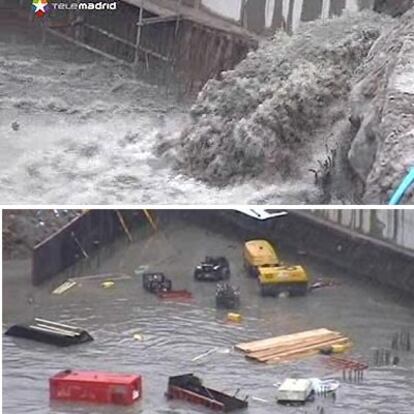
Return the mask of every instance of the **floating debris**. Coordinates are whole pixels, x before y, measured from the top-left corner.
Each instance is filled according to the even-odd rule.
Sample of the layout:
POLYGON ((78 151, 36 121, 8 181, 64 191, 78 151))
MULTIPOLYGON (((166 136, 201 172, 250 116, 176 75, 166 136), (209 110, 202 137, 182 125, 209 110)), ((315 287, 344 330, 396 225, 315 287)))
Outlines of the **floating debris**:
POLYGON ((52 291, 52 294, 60 295, 64 293, 65 293, 72 288, 77 285, 77 283, 76 281, 72 279, 69 279, 52 291))
POLYGON ((142 380, 141 376, 134 375, 98 372, 90 372, 66 370, 58 373, 49 379, 49 385, 50 399, 55 400, 89 402, 105 404, 131 405, 142 397, 142 380))
POLYGON ((235 348, 245 353, 246 358, 265 363, 276 363, 294 360, 318 354, 322 347, 333 345, 345 345, 350 344, 349 338, 337 332, 322 328, 308 331, 250 342, 237 344, 235 348))
POLYGON ((236 398, 237 391, 234 396, 233 396, 205 387, 200 379, 192 374, 185 374, 183 375, 169 377, 168 388, 166 395, 168 399, 177 399, 184 400, 191 403, 205 406, 217 411, 228 412, 249 407, 248 406, 247 398, 243 400, 236 398))
POLYGON ((5 333, 5 335, 29 339, 59 346, 68 346, 88 342, 93 340, 92 336, 85 330, 81 328, 67 325, 39 318, 35 318, 34 322, 27 324, 19 324, 11 326, 5 333))
POLYGON ((240 323, 242 320, 242 315, 238 313, 233 313, 231 312, 227 314, 227 321, 231 322, 240 323))
POLYGON ((204 358, 209 355, 218 351, 218 349, 219 348, 215 347, 210 350, 195 357, 191 360, 191 362, 195 362, 203 358, 204 358))
POLYGON ((216 287, 215 300, 216 298, 216 307, 218 308, 233 309, 237 309, 240 305, 240 289, 232 286, 227 283, 219 283, 216 287))

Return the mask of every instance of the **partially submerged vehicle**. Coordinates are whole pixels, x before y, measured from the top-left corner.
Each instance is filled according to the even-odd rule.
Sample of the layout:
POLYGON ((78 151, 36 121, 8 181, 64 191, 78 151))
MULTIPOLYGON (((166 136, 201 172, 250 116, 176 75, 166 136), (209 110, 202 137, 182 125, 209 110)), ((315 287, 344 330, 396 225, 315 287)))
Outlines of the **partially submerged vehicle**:
POLYGON ((266 240, 252 240, 246 242, 244 248, 243 254, 244 264, 246 270, 251 277, 259 277, 259 268, 264 267, 272 267, 280 265, 279 259, 275 250, 271 244, 266 240))
POLYGON ((215 390, 204 386, 199 378, 192 374, 186 374, 182 375, 169 377, 168 388, 165 396, 169 399, 178 399, 187 401, 194 404, 202 405, 215 411, 228 412, 243 409, 248 407, 248 402, 215 390))
POLYGON ((170 292, 172 289, 172 284, 171 280, 166 277, 164 273, 158 272, 152 273, 143 273, 143 288, 151 293, 157 294, 161 292, 170 292))
POLYGON ((227 283, 218 283, 216 289, 216 308, 235 309, 240 306, 240 289, 234 287, 227 283))
POLYGON ((277 296, 280 294, 285 292, 292 296, 306 295, 308 291, 308 284, 309 280, 307 275, 302 266, 279 266, 275 267, 269 267, 259 268, 259 275, 258 279, 260 286, 260 291, 262 296, 277 296))
POLYGON ((36 318, 32 323, 22 324, 17 324, 10 327, 5 333, 5 335, 29 339, 41 342, 55 345, 63 347, 88 342, 93 340, 93 337, 84 329, 38 318, 36 318))
POLYGON ((273 246, 267 240, 252 240, 245 243, 244 252, 244 265, 249 275, 258 279, 260 286, 260 291, 262 296, 278 296, 281 292, 286 292, 292 295, 305 295, 308 291, 309 278, 302 266, 294 265, 295 266, 285 265, 281 263, 273 246))
POLYGON ((204 261, 197 265, 194 271, 194 276, 195 280, 202 281, 217 281, 226 280, 230 278, 230 268, 228 260, 224 257, 213 257, 207 256, 204 261))
POLYGON ((186 290, 172 290, 172 281, 163 274, 165 273, 157 272, 155 273, 143 273, 143 285, 144 289, 151 293, 155 294, 158 298, 163 299, 192 299, 192 293, 186 290))

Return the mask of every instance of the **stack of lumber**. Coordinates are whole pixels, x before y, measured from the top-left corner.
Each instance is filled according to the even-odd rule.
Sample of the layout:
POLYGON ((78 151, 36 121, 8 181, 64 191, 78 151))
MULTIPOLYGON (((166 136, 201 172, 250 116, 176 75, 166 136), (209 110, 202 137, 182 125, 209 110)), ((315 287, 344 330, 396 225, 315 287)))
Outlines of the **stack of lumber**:
POLYGON ((236 349, 245 353, 246 358, 269 364, 290 361, 313 355, 318 354, 320 349, 333 345, 342 344, 350 344, 350 339, 338 332, 322 328, 302 332, 245 343, 240 343, 235 346, 236 349))

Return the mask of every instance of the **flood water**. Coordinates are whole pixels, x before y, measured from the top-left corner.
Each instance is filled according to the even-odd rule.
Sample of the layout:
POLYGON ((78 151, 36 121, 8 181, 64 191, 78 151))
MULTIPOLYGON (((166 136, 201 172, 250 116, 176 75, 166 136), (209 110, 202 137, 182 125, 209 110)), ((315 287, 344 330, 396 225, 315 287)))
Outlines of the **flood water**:
POLYGON ((29 267, 25 262, 6 262, 4 268, 3 327, 36 316, 86 328, 96 338, 93 342, 64 349, 3 336, 3 409, 5 413, 61 414, 208 413, 204 408, 165 399, 168 376, 191 372, 201 377, 207 385, 232 394, 240 388, 238 396, 250 396, 248 414, 287 413, 316 413, 323 405, 326 414, 373 413, 410 414, 414 399, 414 353, 400 353, 401 363, 396 367, 370 367, 360 384, 342 382, 342 372, 330 371, 322 355, 282 365, 260 365, 244 359, 242 355, 230 349, 240 342, 322 327, 338 330, 348 335, 355 344, 349 357, 372 363, 374 348, 391 347, 391 335, 403 328, 413 328, 414 305, 377 287, 291 251, 279 252, 286 262, 304 263, 312 278, 334 278, 341 285, 316 291, 303 298, 261 298, 255 281, 246 277, 242 266, 241 253, 243 241, 231 235, 214 233, 198 225, 176 221, 161 225, 161 231, 154 234, 140 230, 133 234, 136 241, 131 245, 122 240, 113 247, 104 249, 89 265, 79 265, 48 286, 33 288, 25 281, 29 267), (143 400, 129 407, 50 403, 48 397, 48 377, 66 368, 143 374, 144 382, 143 400), (193 266, 207 254, 225 254, 230 261, 232 270, 231 283, 241 286, 243 323, 226 324, 226 311, 216 311, 214 301, 215 284, 195 282, 192 277, 193 266), (342 383, 335 401, 321 398, 301 408, 279 407, 275 401, 276 388, 272 385, 289 376, 337 378, 342 383), (143 291, 140 276, 134 275, 134 270, 145 265, 154 270, 164 271, 172 278, 174 289, 187 288, 195 294, 192 302, 164 302, 143 291), (100 286, 101 280, 87 279, 64 295, 52 295, 48 292, 69 276, 101 273, 116 272, 131 275, 131 279, 115 281, 114 288, 105 289, 100 286), (216 346, 218 352, 194 362, 190 360, 216 346), (143 336, 142 342, 132 338, 137 332, 143 336))
POLYGON ((0 196, 4 204, 122 204, 208 203, 212 204, 239 203, 260 203, 271 198, 277 202, 280 196, 287 202, 293 189, 293 184, 279 185, 253 181, 222 189, 208 186, 174 170, 167 159, 160 160, 153 150, 156 135, 162 133, 166 140, 175 138, 186 124, 188 104, 178 103, 175 96, 167 95, 166 89, 144 83, 129 69, 50 37, 44 46, 41 42, 41 34, 22 22, 2 20, 0 26, 0 196))

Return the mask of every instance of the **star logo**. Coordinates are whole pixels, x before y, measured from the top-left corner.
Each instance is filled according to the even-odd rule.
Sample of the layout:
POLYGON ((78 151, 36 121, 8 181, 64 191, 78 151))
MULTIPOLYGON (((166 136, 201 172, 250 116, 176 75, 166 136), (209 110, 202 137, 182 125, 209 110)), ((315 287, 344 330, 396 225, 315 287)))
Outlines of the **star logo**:
POLYGON ((48 9, 48 0, 33 0, 32 3, 32 8, 34 12, 37 17, 43 17, 46 13, 48 9))

